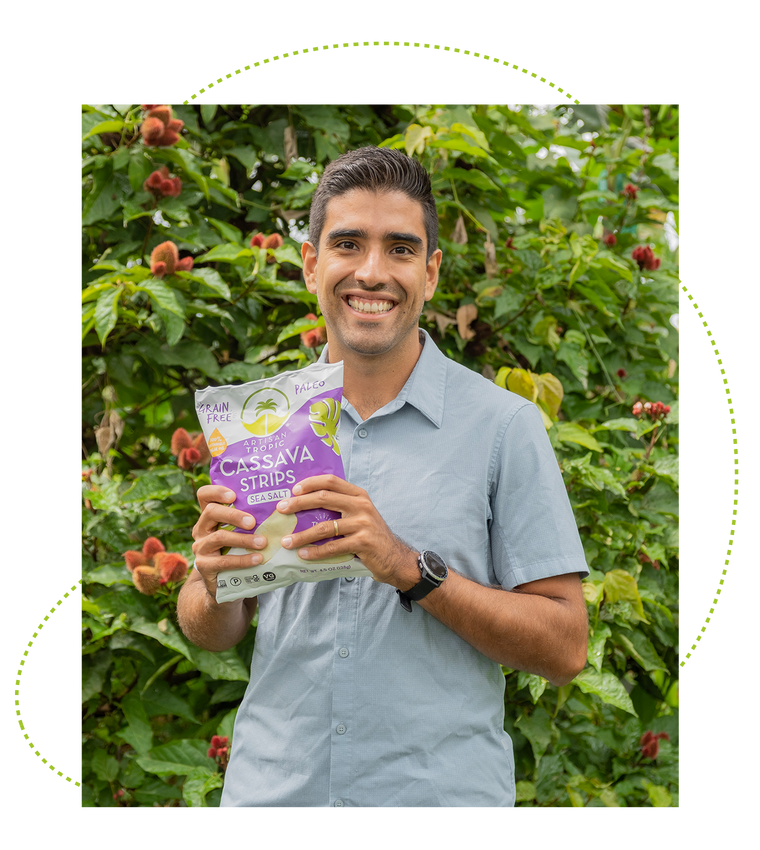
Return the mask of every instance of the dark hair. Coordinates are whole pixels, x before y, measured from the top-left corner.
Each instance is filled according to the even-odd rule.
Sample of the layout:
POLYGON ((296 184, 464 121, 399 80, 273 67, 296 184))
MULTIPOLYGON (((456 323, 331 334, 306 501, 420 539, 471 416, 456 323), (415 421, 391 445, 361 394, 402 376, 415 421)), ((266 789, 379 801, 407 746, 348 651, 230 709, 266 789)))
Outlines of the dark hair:
POLYGON ((427 243, 427 260, 437 248, 438 236, 438 218, 429 175, 419 162, 398 150, 368 146, 345 153, 327 165, 312 199, 309 223, 309 239, 317 250, 325 220, 327 205, 330 199, 356 189, 379 192, 388 191, 401 191, 413 200, 419 201, 422 206, 427 243))

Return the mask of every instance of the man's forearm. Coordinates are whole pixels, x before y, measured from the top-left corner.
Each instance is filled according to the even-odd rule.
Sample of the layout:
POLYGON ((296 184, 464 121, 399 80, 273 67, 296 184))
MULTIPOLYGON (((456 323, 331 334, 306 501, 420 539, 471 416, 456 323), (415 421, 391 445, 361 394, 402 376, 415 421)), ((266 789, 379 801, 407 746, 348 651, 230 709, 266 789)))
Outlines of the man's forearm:
POLYGON ((177 607, 178 622, 185 636, 194 644, 210 651, 222 651, 236 645, 245 636, 256 609, 256 597, 218 604, 208 592, 204 583, 197 571, 193 570, 180 591, 177 607))
POLYGON ((489 658, 505 666, 541 675, 555 685, 562 685, 572 680, 586 663, 587 621, 582 593, 573 591, 573 582, 577 582, 579 592, 580 584, 575 575, 543 581, 557 583, 558 595, 554 597, 519 590, 513 592, 483 586, 451 571, 444 583, 417 603, 424 609, 489 658))

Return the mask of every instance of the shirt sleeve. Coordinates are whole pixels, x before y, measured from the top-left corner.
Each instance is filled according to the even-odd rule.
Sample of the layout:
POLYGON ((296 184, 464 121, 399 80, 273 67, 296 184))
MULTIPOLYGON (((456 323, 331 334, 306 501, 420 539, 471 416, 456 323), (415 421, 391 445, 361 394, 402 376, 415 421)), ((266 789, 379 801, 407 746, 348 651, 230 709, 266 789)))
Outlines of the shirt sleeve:
POLYGON ((529 402, 516 410, 505 428, 501 442, 495 448, 490 498, 491 515, 490 542, 494 573, 502 586, 508 589, 534 580, 575 572, 583 578, 588 574, 584 553, 560 469, 537 406, 529 402))

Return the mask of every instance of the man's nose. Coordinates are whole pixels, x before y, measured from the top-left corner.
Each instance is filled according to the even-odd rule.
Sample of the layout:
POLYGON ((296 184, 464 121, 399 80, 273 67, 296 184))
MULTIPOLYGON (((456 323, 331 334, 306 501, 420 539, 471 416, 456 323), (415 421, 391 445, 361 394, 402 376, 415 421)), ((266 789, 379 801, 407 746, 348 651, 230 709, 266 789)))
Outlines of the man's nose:
POLYGON ((368 288, 387 281, 388 277, 387 262, 387 258, 385 252, 381 247, 376 248, 371 248, 362 255, 354 274, 356 281, 364 283, 368 288))

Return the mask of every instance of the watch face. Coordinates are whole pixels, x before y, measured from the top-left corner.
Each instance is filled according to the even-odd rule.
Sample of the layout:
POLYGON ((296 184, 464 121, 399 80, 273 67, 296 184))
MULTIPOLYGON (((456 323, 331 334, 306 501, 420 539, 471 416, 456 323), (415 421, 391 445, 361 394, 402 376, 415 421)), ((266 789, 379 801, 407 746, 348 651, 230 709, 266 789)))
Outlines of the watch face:
POLYGON ((427 550, 423 555, 424 564, 430 573, 441 581, 446 578, 448 570, 444 561, 435 553, 427 550))

